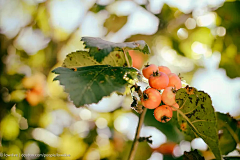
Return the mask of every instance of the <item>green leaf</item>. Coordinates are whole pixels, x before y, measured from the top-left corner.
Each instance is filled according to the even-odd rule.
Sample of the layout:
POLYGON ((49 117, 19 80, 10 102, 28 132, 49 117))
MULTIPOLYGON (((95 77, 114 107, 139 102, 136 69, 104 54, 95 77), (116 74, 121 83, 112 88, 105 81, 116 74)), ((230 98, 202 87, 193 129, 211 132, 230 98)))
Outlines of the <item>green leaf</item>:
POLYGON ((176 94, 176 101, 179 105, 180 107, 177 111, 177 116, 179 127, 182 131, 190 137, 193 138, 197 137, 201 137, 209 147, 215 155, 216 159, 221 160, 221 152, 219 146, 217 127, 217 122, 216 117, 210 96, 202 91, 197 91, 195 88, 186 86, 188 87, 180 89, 179 89, 176 94))
POLYGON ((236 146, 239 141, 238 136, 236 133, 240 131, 239 130, 237 126, 238 124, 237 120, 236 120, 229 115, 230 114, 225 114, 217 112, 217 115, 218 129, 220 133, 219 136, 219 142, 221 151, 223 155, 226 155, 232 151, 236 149, 236 146))
POLYGON ((111 14, 108 19, 107 18, 104 24, 104 27, 107 28, 108 31, 107 34, 110 32, 114 32, 114 33, 118 31, 120 29, 126 24, 128 17, 126 16, 118 16, 114 14, 111 14))
POLYGON ((108 65, 96 65, 92 66, 89 66, 72 69, 61 67, 57 68, 52 71, 53 73, 60 74, 53 80, 59 80, 61 85, 65 86, 65 91, 70 94, 70 98, 77 107, 82 106, 86 104, 90 104, 99 102, 104 96, 109 96, 113 92, 117 92, 124 93, 126 87, 130 82, 132 80, 137 80, 139 72, 135 68, 127 67, 112 67, 108 65))
MULTIPOLYGON (((147 142, 141 142, 140 144, 139 142, 136 152, 136 156, 135 154, 134 160, 145 160, 149 159, 152 153, 152 149, 151 148, 148 144, 147 142)), ((125 160, 129 160, 129 157, 128 157, 130 153, 132 144, 133 142, 128 141, 123 148, 122 154, 118 155, 122 157, 115 158, 118 159, 125 160)))
MULTIPOLYGON (((71 68, 81 67, 85 66, 98 65, 103 65, 120 66, 126 66, 127 64, 125 57, 123 52, 119 51, 115 51, 111 52, 108 56, 103 59, 101 63, 97 62, 92 56, 91 57, 87 51, 75 51, 77 52, 73 52, 67 55, 64 61, 62 66, 64 67, 71 68)), ((129 58, 128 58, 129 60, 131 59, 129 58)))
POLYGON ((137 50, 138 50, 144 53, 145 54, 149 54, 150 52, 150 50, 148 46, 145 42, 141 40, 134 42, 116 43, 111 42, 100 39, 102 38, 90 37, 82 37, 81 41, 83 41, 86 49, 89 49, 89 55, 94 57, 94 58, 97 62, 101 63, 105 57, 107 57, 110 53, 114 51, 118 51, 125 52, 129 58, 129 54, 126 51, 130 49, 137 50))

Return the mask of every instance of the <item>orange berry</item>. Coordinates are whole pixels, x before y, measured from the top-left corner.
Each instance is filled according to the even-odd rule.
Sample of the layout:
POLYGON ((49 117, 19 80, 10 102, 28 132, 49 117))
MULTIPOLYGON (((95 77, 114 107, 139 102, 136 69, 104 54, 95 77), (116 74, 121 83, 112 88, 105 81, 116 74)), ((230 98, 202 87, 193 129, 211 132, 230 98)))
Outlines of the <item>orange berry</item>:
POLYGON ((153 88, 149 88, 147 89, 143 92, 143 96, 141 97, 141 101, 143 106, 149 109, 153 109, 159 106, 161 102, 161 95, 159 91, 153 88))
POLYGON ((158 71, 158 67, 156 65, 152 64, 151 65, 147 65, 143 68, 142 72, 144 77, 148 79, 149 79, 150 75, 154 74, 153 73, 153 72, 157 72, 158 71))
POLYGON ((169 80, 168 76, 164 73, 162 72, 154 72, 154 74, 152 74, 149 78, 149 85, 153 88, 160 90, 166 88, 168 86, 169 80))
POLYGON ((41 102, 42 101, 42 97, 36 92, 32 91, 28 91, 26 94, 26 99, 31 106, 35 106, 41 102))
POLYGON ((173 106, 172 104, 173 107, 172 108, 172 111, 176 111, 177 110, 173 108, 174 107, 178 109, 179 109, 179 106, 176 102, 173 106))
POLYGON ((162 94, 162 100, 166 105, 170 105, 170 106, 175 104, 176 103, 175 99, 176 91, 173 87, 170 86, 170 87, 165 88, 162 94))
POLYGON ((157 151, 164 155, 173 155, 173 152, 176 145, 177 147, 177 144, 173 142, 167 142, 162 144, 157 148, 154 150, 157 151))
POLYGON ((172 73, 168 74, 169 79, 169 83, 168 86, 176 87, 177 90, 181 88, 182 86, 181 79, 176 75, 177 74, 172 73))
POLYGON ((158 66, 159 71, 165 73, 166 74, 170 74, 171 72, 171 71, 168 67, 164 66, 158 66))
POLYGON ((139 51, 135 50, 128 50, 130 57, 131 55, 132 61, 132 65, 134 68, 141 69, 143 65, 144 61, 144 59, 142 55, 143 53, 139 51))
POLYGON ((160 106, 156 108, 155 108, 154 112, 154 116, 156 120, 160 122, 165 123, 171 120, 173 114, 172 109, 170 106, 166 105, 161 105, 163 106, 160 106))

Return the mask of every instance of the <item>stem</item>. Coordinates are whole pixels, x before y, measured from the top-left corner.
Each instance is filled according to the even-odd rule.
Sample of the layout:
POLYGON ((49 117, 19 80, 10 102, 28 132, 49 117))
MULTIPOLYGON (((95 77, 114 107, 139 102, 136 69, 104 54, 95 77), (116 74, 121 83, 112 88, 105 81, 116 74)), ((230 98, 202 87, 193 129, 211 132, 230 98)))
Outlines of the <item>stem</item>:
POLYGON ((124 54, 128 67, 131 67, 126 53, 124 49, 123 50, 124 54))
POLYGON ((140 136, 140 133, 142 125, 144 121, 145 113, 146 115, 147 108, 144 107, 143 111, 140 115, 139 121, 136 131, 135 137, 133 142, 132 147, 130 151, 129 158, 127 159, 132 160, 133 160, 135 156, 135 152, 136 153, 139 141, 138 140, 140 136))

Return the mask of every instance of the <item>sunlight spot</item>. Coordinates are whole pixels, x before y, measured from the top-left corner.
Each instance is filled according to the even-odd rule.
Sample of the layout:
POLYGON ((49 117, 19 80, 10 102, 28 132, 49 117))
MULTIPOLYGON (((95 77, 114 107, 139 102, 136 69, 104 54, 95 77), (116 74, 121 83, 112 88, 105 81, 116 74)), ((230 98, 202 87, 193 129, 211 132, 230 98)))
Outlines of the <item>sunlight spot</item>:
MULTIPOLYGON (((24 148, 24 153, 27 154, 39 154, 40 153, 40 149, 37 143, 33 141, 27 141, 29 142, 25 143, 24 148)), ((35 159, 36 157, 35 158, 33 157, 29 158, 31 159, 35 159)))
POLYGON ((84 120, 90 120, 92 115, 91 116, 91 111, 85 108, 81 110, 79 114, 81 119, 84 120))
POLYGON ((187 37, 188 39, 188 31, 184 28, 180 28, 177 32, 178 37, 182 40, 186 39, 187 37))
POLYGON ((33 138, 39 141, 41 141, 45 143, 50 146, 54 147, 58 147, 59 141, 59 137, 50 132, 45 129, 41 128, 35 128, 32 132, 32 134, 33 138))
POLYGON ((191 45, 191 48, 195 53, 200 54, 205 54, 207 51, 207 45, 203 44, 199 42, 196 41, 192 43, 194 44, 191 45))
POLYGON ((215 25, 216 17, 216 13, 212 12, 210 12, 206 14, 198 17, 197 20, 197 25, 201 27, 208 26, 210 26, 215 25))
POLYGON ((167 141, 167 137, 162 132, 156 128, 151 126, 144 126, 142 129, 141 133, 140 134, 141 137, 146 137, 150 135, 152 136, 151 139, 153 141, 152 144, 149 144, 151 148, 155 148, 159 147, 159 146, 167 141))
POLYGON ((96 137, 96 141, 99 147, 107 145, 110 143, 109 140, 108 136, 104 134, 101 134, 96 137))
POLYGON ((96 160, 100 159, 100 155, 98 151, 95 149, 91 151, 90 150, 90 154, 89 152, 86 159, 90 159, 88 160, 92 159, 96 160))
POLYGON ((223 27, 217 27, 216 31, 218 36, 222 37, 225 36, 226 32, 226 29, 223 27))
POLYGON ((114 125, 115 129, 119 131, 120 132, 125 132, 127 130, 129 123, 129 119, 127 117, 123 116, 119 116, 114 122, 114 125))
POLYGON ((107 128, 108 121, 104 118, 100 117, 102 118, 98 118, 95 123, 96 123, 96 126, 101 129, 105 128, 106 126, 107 128))
POLYGON ((184 151, 188 151, 187 152, 191 151, 191 146, 190 142, 184 140, 182 141, 181 141, 179 145, 175 146, 173 153, 173 154, 175 157, 179 157, 184 154, 184 151))
POLYGON ((168 63, 172 63, 176 58, 177 54, 175 50, 167 46, 165 47, 161 50, 161 55, 165 61, 170 62, 168 63))
POLYGON ((202 138, 196 138, 192 140, 191 145, 193 149, 197 149, 202 151, 206 151, 208 147, 206 143, 204 142, 202 138))
POLYGON ((196 26, 196 22, 194 18, 188 18, 185 22, 185 26, 189 29, 194 29, 196 26))
POLYGON ((151 156, 148 160, 163 160, 163 155, 161 153, 157 152, 153 152, 151 156))
POLYGON ((78 121, 74 123, 70 128, 71 132, 72 130, 72 133, 76 134, 77 132, 78 134, 86 131, 89 131, 89 124, 85 121, 78 121))
POLYGON ((180 147, 178 146, 180 145, 176 145, 174 148, 173 153, 174 158, 175 157, 179 157, 182 156, 183 153, 182 152, 180 147))

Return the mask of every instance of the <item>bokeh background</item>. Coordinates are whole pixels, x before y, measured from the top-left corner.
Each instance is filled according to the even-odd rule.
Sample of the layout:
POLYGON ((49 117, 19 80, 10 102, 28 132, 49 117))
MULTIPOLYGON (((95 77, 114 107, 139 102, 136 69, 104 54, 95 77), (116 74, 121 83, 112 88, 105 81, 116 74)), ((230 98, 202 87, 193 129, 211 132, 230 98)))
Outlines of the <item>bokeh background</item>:
MULTIPOLYGON (((0 55, 1 59, 0 68, 0 153, 13 154, 70 154, 69 159, 97 160, 102 159, 127 159, 138 121, 138 116, 130 107, 132 100, 130 95, 122 96, 114 93, 109 97, 104 98, 100 103, 79 108, 75 107, 57 81, 52 81, 55 76, 50 70, 60 66, 68 53, 83 49, 83 45, 80 39, 84 36, 100 37, 108 41, 117 42, 145 40, 152 50, 150 57, 139 53, 132 55, 134 67, 141 69, 147 62, 155 64, 168 66, 175 74, 181 73, 184 83, 205 91, 211 96, 215 110, 224 113, 228 113, 238 119, 240 114, 240 2, 232 0, 228 1, 219 0, 90 0, 0 0, 0 36, 1 46, 0 55)), ((182 159, 183 152, 198 149, 207 159, 213 156, 204 142, 199 138, 189 142, 184 137, 172 121, 162 125, 154 119, 152 110, 148 110, 142 130, 141 136, 152 136, 153 144, 144 142, 140 144, 136 159, 164 160, 182 159)), ((60 157, 40 157, 32 156, 24 159, 60 159, 60 157)), ((228 155, 239 155, 239 147, 228 155)), ((21 157, 1 157, 9 160, 21 159, 21 157)))

